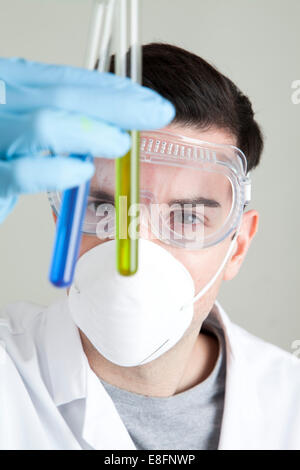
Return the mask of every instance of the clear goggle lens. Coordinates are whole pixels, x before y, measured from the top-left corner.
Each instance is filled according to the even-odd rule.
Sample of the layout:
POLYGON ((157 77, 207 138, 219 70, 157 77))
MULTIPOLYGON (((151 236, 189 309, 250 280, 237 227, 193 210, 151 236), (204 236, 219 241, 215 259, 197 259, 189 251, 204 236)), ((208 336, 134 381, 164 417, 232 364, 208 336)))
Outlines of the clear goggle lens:
MULTIPOLYGON (((132 226, 128 228, 128 232, 132 238, 139 236, 157 239, 169 244, 190 249, 198 249, 215 244, 223 239, 235 228, 237 220, 241 214, 241 206, 244 200, 242 191, 236 173, 228 167, 207 162, 201 165, 189 166, 177 163, 155 162, 145 160, 140 163, 140 202, 138 207, 127 207, 127 201, 121 201, 134 217, 132 226)), ((90 186, 90 193, 82 232, 97 236, 100 239, 114 238, 116 228, 114 195, 115 191, 115 166, 114 161, 96 157, 95 162, 96 170, 90 186)), ((60 199, 60 194, 52 193, 50 199, 55 211, 59 213, 60 199)))

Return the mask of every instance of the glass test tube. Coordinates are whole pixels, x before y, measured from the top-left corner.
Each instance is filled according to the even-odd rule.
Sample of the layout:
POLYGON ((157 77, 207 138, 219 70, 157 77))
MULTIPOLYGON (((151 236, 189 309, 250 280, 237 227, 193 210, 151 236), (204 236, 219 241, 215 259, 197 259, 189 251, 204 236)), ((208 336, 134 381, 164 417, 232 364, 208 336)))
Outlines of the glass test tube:
MULTIPOLYGON (((116 186, 115 191, 116 225, 116 245, 117 249, 116 258, 116 266, 119 273, 127 276, 132 275, 138 270, 138 243, 136 222, 139 199, 139 132, 135 130, 130 131, 131 139, 131 149, 126 155, 120 158, 116 159, 116 186)), ((139 41, 139 33, 138 29, 139 21, 139 0, 119 0, 119 32, 118 45, 116 53, 116 74, 123 76, 127 76, 127 62, 126 58, 127 48, 127 17, 129 2, 130 4, 130 78, 137 83, 141 83, 141 47, 139 41)))
MULTIPOLYGON (((116 223, 117 269, 120 274, 125 275, 132 275, 137 271, 138 265, 138 239, 130 236, 130 226, 134 232, 136 225, 136 213, 135 209, 129 216, 129 209, 133 210, 135 204, 138 204, 139 198, 139 131, 131 131, 131 150, 124 156, 116 160, 116 189, 115 193, 116 207, 116 223)), ((139 207, 136 205, 135 208, 139 207)))
MULTIPOLYGON (((49 275, 50 282, 57 287, 67 287, 72 284, 82 236, 82 227, 89 193, 90 181, 79 186, 63 191, 61 207, 57 222, 55 238, 49 275)), ((106 2, 97 1, 94 2, 92 14, 92 25, 90 29, 90 35, 88 43, 88 52, 86 58, 86 65, 88 69, 93 69, 95 65, 100 39, 100 33, 105 11, 105 6, 106 2)), ((69 155, 72 157, 87 161, 93 161, 92 155, 69 155)))
MULTIPOLYGON (((76 187, 63 191, 61 209, 57 220, 56 233, 49 275, 50 282, 57 287, 66 287, 71 285, 73 278, 81 240, 81 232, 89 191, 90 182, 88 182, 76 187)), ((87 161, 92 161, 93 157, 89 155, 72 155, 69 157, 78 158, 87 161)))

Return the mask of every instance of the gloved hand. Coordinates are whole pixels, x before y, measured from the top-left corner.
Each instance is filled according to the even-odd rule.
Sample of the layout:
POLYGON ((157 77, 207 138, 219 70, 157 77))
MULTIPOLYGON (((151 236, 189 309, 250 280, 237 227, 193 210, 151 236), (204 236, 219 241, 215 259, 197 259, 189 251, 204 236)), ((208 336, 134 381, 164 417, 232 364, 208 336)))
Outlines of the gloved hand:
POLYGON ((63 155, 69 154, 89 154, 110 158, 122 156, 127 153, 130 147, 130 138, 125 129, 148 130, 164 127, 173 119, 175 112, 172 104, 150 89, 132 83, 129 79, 69 66, 57 66, 27 61, 23 59, 0 59, 0 80, 5 81, 6 95, 6 104, 0 104, 0 223, 15 205, 18 195, 22 193, 34 193, 49 190, 61 190, 79 185, 92 177, 94 169, 93 164, 63 155))

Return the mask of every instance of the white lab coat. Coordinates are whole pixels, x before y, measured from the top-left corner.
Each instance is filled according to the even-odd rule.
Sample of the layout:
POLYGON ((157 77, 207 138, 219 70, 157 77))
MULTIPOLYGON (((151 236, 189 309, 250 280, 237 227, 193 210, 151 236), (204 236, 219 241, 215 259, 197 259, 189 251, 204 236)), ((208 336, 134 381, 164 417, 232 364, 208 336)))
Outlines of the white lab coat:
MULTIPOLYGON (((0 314, 0 343, 2 347, 0 354, 0 449, 80 449, 131 450, 135 447, 110 397, 89 366, 82 348, 78 332, 68 312, 65 299, 45 309, 29 303, 19 303, 6 307, 0 314), (62 412, 69 409, 67 414, 62 412)), ((219 444, 219 449, 300 449, 300 362, 297 357, 250 334, 230 321, 217 301, 210 315, 217 315, 224 329, 227 355, 227 368, 224 411, 219 444)))

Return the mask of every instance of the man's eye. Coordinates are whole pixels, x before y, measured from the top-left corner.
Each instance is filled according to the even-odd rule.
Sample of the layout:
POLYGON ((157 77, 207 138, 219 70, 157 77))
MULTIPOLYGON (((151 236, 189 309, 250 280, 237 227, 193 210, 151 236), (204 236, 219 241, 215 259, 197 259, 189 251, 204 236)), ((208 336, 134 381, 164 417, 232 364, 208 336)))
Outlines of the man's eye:
POLYGON ((89 201, 88 205, 87 206, 87 210, 94 214, 98 216, 103 216, 112 215, 114 212, 114 206, 112 203, 108 203, 104 201, 93 200, 95 201, 89 201))
POLYGON ((202 224, 204 223, 203 218, 198 216, 194 213, 183 211, 177 211, 175 212, 171 212, 171 220, 172 220, 174 224, 180 224, 189 225, 202 224))

